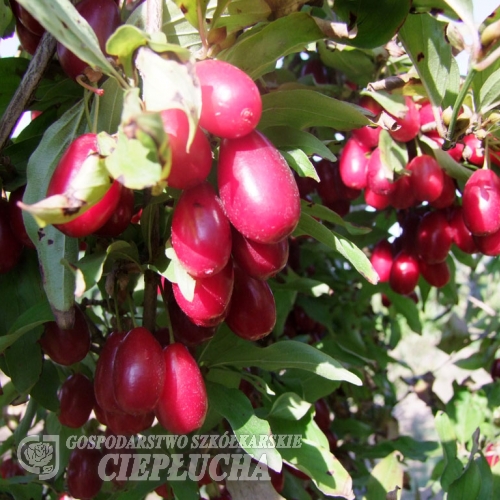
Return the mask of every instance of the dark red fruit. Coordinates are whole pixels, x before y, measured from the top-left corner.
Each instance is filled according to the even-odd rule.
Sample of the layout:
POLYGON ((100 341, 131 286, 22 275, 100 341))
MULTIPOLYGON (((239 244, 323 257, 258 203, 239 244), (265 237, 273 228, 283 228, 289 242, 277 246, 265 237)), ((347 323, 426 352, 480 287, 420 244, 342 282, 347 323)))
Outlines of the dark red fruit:
POLYGON ((470 163, 479 167, 483 166, 485 158, 484 147, 482 141, 477 138, 474 134, 468 134, 463 139, 465 146, 463 153, 463 157, 470 163))
POLYGON ((159 422, 165 429, 174 434, 187 434, 201 427, 205 419, 207 408, 207 397, 205 385, 201 372, 196 362, 185 346, 179 343, 174 343, 164 349, 163 356, 165 367, 165 378, 161 393, 155 412, 159 422))
POLYGON ((271 483, 275 490, 279 493, 283 491, 285 480, 285 478, 283 470, 279 472, 274 471, 273 469, 269 468, 268 471, 271 479, 271 483))
POLYGON ((89 448, 80 449, 76 448, 71 453, 67 467, 67 481, 68 491, 71 496, 78 499, 90 499, 96 496, 101 489, 104 480, 99 476, 98 469, 102 456, 102 451, 98 449, 87 449, 89 448))
POLYGON ((493 380, 496 380, 500 378, 500 358, 498 358, 493 361, 490 371, 493 380))
POLYGON ((473 236, 474 242, 477 248, 482 254, 490 256, 495 256, 500 255, 500 229, 494 233, 483 236, 473 236))
POLYGON ((478 252, 477 246, 470 231, 466 226, 463 217, 463 212, 462 207, 458 206, 453 208, 449 217, 449 223, 451 230, 452 228, 453 241, 458 248, 464 252, 470 254, 478 252))
POLYGON ((175 496, 172 489, 168 484, 169 483, 165 483, 154 490, 157 495, 168 500, 172 500, 176 497, 175 496))
POLYGON ((387 166, 383 162, 380 149, 376 148, 372 153, 367 166, 367 187, 376 194, 383 195, 390 195, 395 189, 395 183, 388 177, 391 173, 387 166))
POLYGON ((239 268, 235 268, 235 273, 234 288, 228 313, 226 319, 226 323, 235 334, 247 340, 258 340, 268 335, 274 327, 276 320, 276 308, 273 294, 267 282, 255 279, 251 277, 239 268))
POLYGON ((356 199, 362 192, 358 189, 354 189, 345 185, 341 177, 339 165, 328 160, 323 159, 316 164, 316 169, 321 182, 317 186, 317 191, 324 205, 332 205, 339 201, 356 199))
POLYGON ((496 232, 500 229, 500 179, 494 171, 482 169, 474 172, 468 180, 464 187, 462 200, 463 216, 465 224, 473 235, 482 236, 496 232))
POLYGON ((96 400, 102 410, 106 412, 120 412, 121 410, 118 404, 114 393, 113 374, 113 370, 116 353, 120 344, 123 340, 125 336, 125 332, 112 332, 107 338, 96 364, 96 368, 94 378, 94 389, 96 400))
MULTIPOLYGON (((175 339, 179 342, 191 347, 196 346, 210 339, 214 336, 216 331, 215 327, 205 327, 194 324, 184 312, 180 308, 174 298, 172 298, 168 305, 169 312, 175 339)), ((161 347, 166 347, 166 344, 161 347)))
POLYGON ((423 261, 429 264, 434 264, 445 261, 451 248, 453 240, 453 234, 452 230, 449 226, 447 218, 443 211, 433 211, 425 214, 422 218, 417 229, 417 251, 423 261))
POLYGON ((76 373, 68 378, 62 385, 59 392, 60 410, 58 417, 61 424, 71 428, 78 428, 84 425, 88 420, 91 412, 95 404, 94 387, 92 382, 84 375, 80 373, 76 373))
POLYGON ((0 477, 3 479, 8 479, 13 477, 25 475, 25 471, 18 462, 13 460, 13 458, 7 458, 2 461, 0 468, 0 477))
MULTIPOLYGON (((363 128, 352 130, 352 136, 362 145, 368 148, 373 149, 377 147, 381 130, 381 128, 379 127, 364 126, 363 128)), ((382 108, 375 100, 368 96, 363 96, 360 100, 359 105, 373 113, 376 116, 382 112, 382 108)))
POLYGON ((13 232, 16 238, 25 246, 29 248, 35 248, 35 244, 31 240, 27 234, 23 219, 22 210, 17 204, 18 201, 22 201, 25 189, 24 185, 11 192, 9 199, 9 221, 13 232))
POLYGON ((390 205, 391 199, 390 195, 381 195, 374 192, 367 187, 364 192, 365 200, 366 204, 371 207, 375 208, 377 210, 382 210, 386 208, 390 205))
POLYGON ((123 186, 121 186, 121 192, 117 207, 108 220, 94 233, 97 235, 109 238, 114 238, 119 236, 128 227, 131 222, 132 217, 134 213, 134 191, 123 186))
POLYGON ((443 188, 441 193, 438 198, 431 202, 430 205, 436 209, 440 209, 450 207, 454 202, 456 198, 456 185, 455 180, 444 172, 443 183, 443 188))
POLYGON ((232 259, 231 258, 224 269, 218 273, 209 277, 196 279, 193 301, 189 301, 184 297, 180 289, 176 283, 172 284, 175 300, 183 312, 189 317, 191 321, 197 325, 207 327, 213 327, 219 324, 224 320, 232 293, 234 280, 232 259))
POLYGON ((151 333, 144 327, 136 327, 128 332, 118 347, 115 357, 113 368, 113 377, 114 393, 118 404, 122 411, 132 414, 144 414, 153 410, 158 400, 163 383, 165 372, 161 346, 151 333))
POLYGON ((18 2, 14 0, 10 0, 10 4, 14 15, 19 22, 29 31, 35 35, 41 38, 45 32, 45 30, 41 24, 22 6, 18 2))
POLYGON ((429 264, 422 260, 419 260, 419 268, 420 272, 423 277, 430 285, 435 287, 440 288, 444 286, 449 282, 450 278, 450 272, 449 267, 446 261, 441 262, 434 264, 429 264))
POLYGON ((44 328, 44 332, 39 341, 44 352, 55 362, 62 365, 67 366, 71 365, 84 359, 90 349, 91 339, 90 331, 84 313, 77 307, 75 307, 75 320, 73 328, 64 330, 59 328, 55 321, 46 323, 44 328))
MULTIPOLYGON (((86 161, 99 161, 99 156, 97 152, 97 135, 88 133, 80 136, 71 143, 59 162, 51 178, 47 191, 47 196, 66 194, 70 197, 78 187, 74 182, 78 182, 78 175, 86 161)), ((115 180, 102 199, 75 219, 65 223, 55 225, 60 231, 69 236, 76 237, 82 237, 92 234, 106 223, 116 209, 120 198, 121 184, 115 180)))
MULTIPOLYGON (((112 33, 122 24, 121 20, 120 11, 114 0, 81 0, 74 6, 80 15, 86 20, 97 36, 101 50, 105 53, 105 48, 106 42, 112 33)), ((80 75, 86 74, 87 69, 90 69, 88 64, 80 59, 62 44, 58 42, 57 47, 57 52, 58 58, 63 69, 70 78, 75 79, 80 75)), ((96 80, 91 77, 91 81, 96 81, 100 78, 96 80)))
POLYGON ((223 61, 207 59, 196 63, 196 73, 200 81, 202 96, 202 108, 199 122, 200 126, 216 136, 224 138, 235 138, 242 137, 250 133, 257 125, 260 119, 262 111, 262 102, 257 86, 249 76, 237 67, 223 61))
POLYGON ((15 236, 10 223, 9 205, 8 201, 3 198, 0 198, 0 268, 0 274, 6 273, 13 269, 19 261, 23 247, 23 244, 15 236))
POLYGON ((393 248, 391 243, 387 240, 380 240, 375 246, 372 252, 371 256, 370 261, 375 270, 379 276, 381 282, 385 282, 389 281, 393 258, 393 248))
POLYGON ((320 59, 309 59, 304 65, 301 69, 301 76, 311 75, 316 83, 317 84, 328 84, 328 74, 327 69, 320 59))
POLYGON ((389 195, 390 205, 399 210, 407 209, 413 206, 417 203, 413 189, 411 177, 407 175, 403 175, 398 179, 394 182, 394 189, 389 195))
POLYGON ((315 411, 314 420, 320 429, 324 432, 330 429, 331 422, 330 409, 328 405, 324 399, 320 399, 315 402, 315 411))
POLYGON ((419 276, 419 269, 418 260, 410 253, 402 249, 395 258, 392 265, 391 270, 389 284, 393 291, 402 295, 408 295, 414 290, 418 282, 419 276))
POLYGON ((204 183, 185 191, 181 196, 175 208, 172 220, 172 245, 179 260, 188 273, 197 278, 207 277, 218 273, 226 266, 231 254, 231 231, 230 224, 224 212, 222 205, 213 188, 208 182, 204 183))
POLYGON ((210 171, 212 164, 212 152, 207 138, 201 129, 197 127, 193 141, 190 146, 189 151, 187 151, 187 145, 189 134, 189 125, 188 120, 184 111, 179 109, 169 109, 161 112, 161 117, 164 125, 164 129, 168 136, 171 155, 171 170, 166 180, 169 186, 178 189, 189 189, 205 181, 210 171))
POLYGON ((275 275, 284 268, 287 262, 289 253, 289 248, 288 239, 284 239, 278 243, 270 244, 265 244, 253 241, 246 238, 233 228, 232 235, 232 252, 235 262, 249 275, 257 279, 266 280, 275 275))
POLYGON ((403 118, 394 116, 395 121, 401 127, 397 130, 389 132, 393 139, 402 142, 408 142, 416 137, 420 129, 420 116, 415 104, 411 97, 406 96, 405 99, 407 110, 403 118))
POLYGON ((340 176, 344 184, 349 187, 355 189, 364 189, 367 185, 367 169, 369 158, 370 148, 363 144, 361 144, 353 138, 351 138, 346 141, 344 148, 341 153, 339 163, 340 176))
POLYGON ((297 225, 300 217, 300 197, 294 177, 286 162, 279 152, 264 135, 256 130, 244 137, 236 139, 226 139, 221 142, 218 170, 218 182, 220 197, 227 216, 235 228, 247 238, 264 243, 275 243, 290 235, 297 225))
POLYGON ((486 447, 484 456, 490 467, 493 468, 500 460, 500 448, 497 442, 497 444, 489 443, 486 447))
POLYGON ((20 21, 16 20, 16 31, 21 45, 24 50, 30 55, 34 55, 42 38, 29 31, 20 21))
POLYGON ((118 435, 124 435, 129 436, 137 434, 150 428, 154 421, 155 416, 153 411, 134 415, 122 412, 117 413, 105 412, 105 418, 107 427, 114 433, 118 435))
POLYGON ((442 193, 444 185, 444 173, 434 157, 427 155, 420 155, 411 160, 407 167, 411 172, 411 181, 415 197, 420 201, 427 201, 431 202, 437 199, 442 193))

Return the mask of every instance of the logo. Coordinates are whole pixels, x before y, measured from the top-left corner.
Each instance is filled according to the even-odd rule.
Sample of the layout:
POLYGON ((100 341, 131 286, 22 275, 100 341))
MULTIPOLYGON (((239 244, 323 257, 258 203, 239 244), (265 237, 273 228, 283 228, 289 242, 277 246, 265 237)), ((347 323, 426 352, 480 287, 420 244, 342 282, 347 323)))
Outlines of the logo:
POLYGON ((18 461, 23 468, 30 473, 38 475, 40 480, 47 480, 53 478, 57 473, 59 469, 59 436, 55 435, 46 435, 40 436, 26 436, 19 444, 17 452, 18 461))

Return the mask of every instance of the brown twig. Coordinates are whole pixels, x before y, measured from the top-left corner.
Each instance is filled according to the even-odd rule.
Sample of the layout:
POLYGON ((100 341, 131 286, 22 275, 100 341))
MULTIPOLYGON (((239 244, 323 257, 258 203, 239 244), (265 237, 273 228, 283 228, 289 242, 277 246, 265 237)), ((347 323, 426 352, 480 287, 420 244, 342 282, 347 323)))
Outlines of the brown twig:
POLYGON ((8 106, 0 122, 0 151, 4 148, 21 115, 25 110, 42 78, 53 56, 56 46, 56 40, 47 31, 43 36, 36 51, 20 84, 8 106))

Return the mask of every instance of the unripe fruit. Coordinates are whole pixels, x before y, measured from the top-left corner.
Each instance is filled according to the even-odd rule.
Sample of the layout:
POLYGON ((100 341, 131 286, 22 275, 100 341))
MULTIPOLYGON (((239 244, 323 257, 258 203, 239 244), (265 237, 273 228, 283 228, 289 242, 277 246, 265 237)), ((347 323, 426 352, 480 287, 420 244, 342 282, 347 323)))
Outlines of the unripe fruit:
POLYGON ((289 248, 288 239, 284 239, 278 243, 270 244, 265 244, 253 241, 246 238, 233 228, 232 235, 232 251, 235 262, 249 275, 257 279, 266 280, 275 275, 284 268, 287 262, 289 253, 289 248))
POLYGON ((189 150, 187 151, 187 145, 189 134, 189 123, 184 111, 179 109, 168 109, 160 113, 163 123, 165 132, 167 133, 171 152, 171 170, 166 180, 169 186, 178 189, 189 189, 205 181, 210 171, 212 164, 212 152, 207 138, 201 129, 197 126, 194 138, 189 150))
POLYGON ((389 284, 393 291, 402 295, 408 295, 414 290, 418 282, 419 276, 419 269, 418 260, 410 253, 403 249, 395 258, 392 265, 391 270, 389 284))
POLYGON ((197 325, 207 327, 212 327, 221 323, 224 319, 231 296, 234 280, 232 259, 230 259, 227 265, 218 273, 209 277, 196 279, 193 301, 189 301, 184 297, 180 289, 176 283, 172 284, 175 300, 184 313, 189 317, 191 321, 197 325))
MULTIPOLYGON (((80 15, 86 20, 97 36, 101 50, 105 53, 105 46, 108 39, 118 26, 122 25, 119 8, 113 0, 81 0, 74 6, 80 15)), ((84 74, 89 65, 80 59, 62 44, 58 42, 57 47, 57 55, 63 69, 70 78, 75 79, 80 75, 84 74)))
POLYGON ((364 189, 367 185, 367 169, 369 158, 370 149, 352 138, 348 139, 341 153, 339 163, 340 176, 345 185, 351 188, 358 189, 364 189))
POLYGON ((420 201, 427 201, 431 202, 437 199, 442 194, 444 183, 444 172, 434 158, 429 155, 422 155, 416 157, 411 160, 407 167, 411 172, 411 181, 415 197, 420 201))
POLYGON ((22 201, 25 189, 25 186, 21 186, 10 193, 9 200, 9 219, 12 230, 16 238, 26 247, 34 249, 35 245, 29 237, 26 230, 23 219, 22 210, 17 204, 18 201, 22 201))
POLYGON ((43 334, 39 341, 44 352, 55 362, 62 365, 67 366, 71 365, 84 359, 90 349, 91 339, 90 331, 84 314, 77 306, 75 309, 75 320, 73 328, 64 330, 59 328, 55 321, 49 322, 45 324, 43 334))
POLYGON ((78 428, 84 425, 88 420, 91 412, 95 404, 94 387, 92 382, 84 375, 80 373, 76 373, 68 378, 62 385, 59 393, 60 409, 58 417, 59 421, 64 425, 71 428, 78 428))
POLYGON ((9 203, 4 198, 0 198, 0 253, 1 257, 0 262, 0 274, 6 273, 13 269, 19 261, 23 247, 23 244, 15 236, 10 224, 9 209, 9 203))
POLYGON ((112 382, 114 386, 114 393, 118 404, 122 411, 132 414, 148 413, 154 409, 159 397, 165 373, 165 368, 162 356, 162 350, 158 342, 146 328, 136 327, 128 332, 118 347, 114 361, 112 382))
MULTIPOLYGON (((70 193, 79 186, 74 186, 75 181, 85 161, 98 161, 97 144, 97 135, 88 133, 80 136, 72 142, 60 160, 51 178, 47 191, 47 196, 57 195, 70 193)), ((60 231, 69 236, 76 237, 83 237, 93 233, 105 224, 115 210, 118 204, 122 187, 120 183, 115 180, 102 199, 75 219, 65 223, 55 225, 60 231)))
POLYGON ((462 198, 463 216, 465 224, 473 235, 482 236, 493 233, 500 229, 500 179, 494 171, 481 169, 474 172, 465 185, 462 198))
POLYGON ((103 479, 99 476, 98 469, 99 464, 102 457, 102 451, 95 448, 91 449, 87 448, 82 449, 76 448, 71 453, 67 467, 67 481, 68 491, 71 496, 78 499, 90 499, 96 496, 99 492, 103 483, 103 479))
POLYGON ((179 343, 174 343, 164 349, 163 354, 165 369, 165 376, 159 400, 155 410, 159 423, 172 434, 187 434, 201 427, 205 419, 208 405, 205 384, 200 370, 196 362, 185 346, 179 343))
POLYGON ((371 256, 370 261, 375 270, 379 276, 381 282, 385 282, 389 281, 393 258, 393 248, 391 244, 388 240, 380 240, 375 246, 372 252, 371 256))
POLYGON ((125 332, 112 332, 107 338, 96 364, 96 368, 94 378, 94 388, 96 400, 102 410, 106 412, 120 412, 121 410, 118 404, 114 393, 113 374, 113 370, 116 353, 120 344, 123 340, 125 336, 125 332))
POLYGON ((264 243, 275 243, 290 235, 297 225, 300 217, 300 197, 294 177, 286 162, 279 152, 264 135, 256 130, 246 136, 238 139, 226 139, 221 142, 218 170, 218 182, 220 197, 227 216, 235 228, 247 238, 264 243))
POLYGON ((411 97, 405 96, 405 104, 407 108, 407 111, 403 117, 394 117, 396 123, 401 127, 397 130, 389 132, 392 138, 401 142, 408 142, 416 137, 420 129, 420 116, 415 104, 411 97))
POLYGON ((199 123, 202 128, 215 135, 224 138, 232 138, 243 137, 252 131, 257 125, 260 119, 262 111, 262 101, 257 86, 249 76, 237 67, 223 61, 206 59, 195 64, 196 73, 200 81, 202 96, 202 106, 199 123))
POLYGON ((446 217, 444 213, 440 211, 427 212, 421 220, 417 230, 417 250, 422 260, 429 264, 434 264, 442 262, 446 259, 451 247, 453 240, 453 233, 449 225, 446 217))
POLYGON ((204 183, 185 191, 181 196, 175 208, 172 220, 172 246, 179 260, 188 273, 197 279, 219 273, 226 265, 231 255, 231 231, 230 224, 224 212, 222 205, 213 188, 208 182, 204 183))
POLYGON ((226 323, 235 334, 247 340, 258 340, 268 335, 272 330, 276 322, 276 308, 274 298, 271 290, 267 282, 252 278, 239 268, 235 268, 235 280, 233 294, 226 319, 226 323))
POLYGON ((422 260, 419 260, 419 268, 420 272, 423 277, 430 285, 435 287, 440 288, 444 286, 449 282, 450 278, 450 272, 449 267, 446 261, 441 262, 434 264, 429 264, 422 260))
POLYGON ((373 152, 368 162, 367 169, 367 186, 369 189, 377 194, 384 195, 390 195, 395 189, 395 183, 387 177, 388 171, 387 167, 383 164, 380 149, 376 148, 373 152))

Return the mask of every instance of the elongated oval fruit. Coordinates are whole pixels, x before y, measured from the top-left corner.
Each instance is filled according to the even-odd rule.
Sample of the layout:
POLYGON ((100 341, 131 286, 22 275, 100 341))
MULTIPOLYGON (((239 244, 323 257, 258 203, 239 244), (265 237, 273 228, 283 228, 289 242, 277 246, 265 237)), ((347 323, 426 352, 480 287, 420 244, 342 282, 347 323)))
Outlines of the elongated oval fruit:
MULTIPOLYGON (((35 245, 29 237, 26 230, 23 219, 22 210, 17 204, 18 201, 22 201, 25 190, 25 186, 22 186, 11 192, 9 199, 9 219, 11 227, 17 239, 19 239, 26 247, 34 249, 35 245)), ((2 251, 2 256, 5 254, 2 251)))
POLYGON ((297 225, 300 217, 300 196, 294 177, 286 162, 279 152, 264 135, 256 130, 244 137, 236 139, 225 139, 221 143, 218 170, 218 179, 219 193, 225 212, 233 226, 247 238, 264 243, 275 243, 290 235, 297 225))
POLYGON ((68 378, 62 385, 58 396, 60 403, 60 411, 58 417, 59 421, 64 425, 71 428, 78 428, 84 425, 88 420, 91 412, 95 404, 94 388, 93 384, 86 376, 81 373, 75 373, 68 378))
POLYGON ((102 450, 94 448, 86 448, 82 449, 76 448, 71 452, 67 468, 67 485, 69 494, 73 497, 79 499, 90 499, 95 497, 101 489, 103 484, 103 480, 99 474, 99 464, 103 456, 102 450))
POLYGON ((116 399, 114 392, 113 375, 113 368, 117 350, 125 336, 125 332, 113 332, 107 337, 97 362, 94 378, 94 388, 96 400, 99 406, 106 412, 117 412, 121 411, 116 399))
POLYGON ((434 264, 429 264, 421 260, 419 262, 419 267, 420 273, 425 280, 433 287, 440 288, 446 285, 450 280, 450 270, 448 265, 446 261, 441 262, 434 264))
POLYGON ((491 170, 480 169, 474 172, 465 184, 462 197, 463 217, 465 224, 472 234, 476 236, 482 236, 494 233, 500 229, 500 179, 496 173, 491 170))
POLYGON ((11 226, 10 221, 9 202, 3 198, 0 198, 0 269, 0 274, 7 273, 15 267, 19 260, 23 249, 23 245, 16 237, 11 226))
POLYGON ((427 201, 432 202, 438 199, 442 192, 444 187, 444 172, 436 160, 432 156, 424 154, 416 157, 411 160, 407 167, 411 172, 411 182, 416 199, 420 201, 427 201))
POLYGON ((405 100, 405 104, 407 109, 403 117, 399 117, 395 116, 396 123, 401 127, 397 130, 391 131, 389 132, 393 139, 402 142, 407 142, 413 139, 417 136, 420 129, 420 117, 419 112, 412 98, 406 95, 405 100))
POLYGON ((465 224, 463 217, 463 210, 461 206, 456 206, 451 209, 449 216, 449 225, 451 229, 453 237, 453 243, 461 250, 466 253, 471 254, 478 252, 478 249, 473 236, 465 224))
POLYGON ((133 415, 125 412, 104 412, 105 425, 114 433, 117 435, 122 435, 129 436, 137 434, 150 428, 154 421, 155 416, 153 411, 133 415))
MULTIPOLYGON (((93 30, 99 42, 101 50, 105 53, 105 48, 106 42, 115 29, 122 24, 119 9, 114 0, 81 0, 74 6, 80 15, 85 19, 93 30)), ((70 78, 75 79, 80 75, 85 74, 90 68, 88 64, 80 59, 62 44, 58 41, 57 48, 57 55, 63 69, 70 78)), ((95 79, 91 78, 94 82, 100 78, 95 79)))
POLYGON ((114 393, 118 404, 122 411, 132 414, 140 414, 147 413, 153 410, 158 400, 163 383, 165 372, 165 367, 163 359, 161 346, 155 338, 146 328, 136 327, 128 332, 120 344, 116 353, 113 369, 113 377, 114 393))
POLYGON ((340 175, 345 185, 351 188, 358 189, 364 189, 367 185, 367 169, 369 158, 370 148, 364 144, 359 142, 353 138, 347 139, 347 141, 341 153, 339 163, 340 175))
POLYGON ((197 63, 195 69, 201 85, 202 97, 202 106, 199 123, 202 128, 215 135, 224 138, 232 138, 243 137, 252 131, 257 125, 260 119, 262 111, 262 101, 257 86, 247 74, 235 66, 223 61, 206 59, 197 63))
POLYGON ((370 261, 375 270, 378 274, 381 282, 385 282, 389 281, 390 273, 394 256, 393 253, 393 245, 387 240, 385 239, 378 242, 373 249, 370 261))
POLYGON ((389 282, 391 289, 397 293, 404 295, 410 294, 416 288, 420 274, 418 261, 413 254, 405 250, 401 250, 395 258, 392 265, 389 282))
POLYGON ((253 241, 246 238, 233 228, 232 235, 232 252, 236 263, 249 275, 257 279, 266 280, 275 275, 284 268, 287 262, 289 253, 289 246, 287 238, 272 244, 265 244, 253 241))
POLYGON ((48 322, 44 326, 44 332, 39 342, 44 352, 56 363, 66 366, 73 364, 82 360, 86 356, 90 349, 91 339, 90 331, 83 312, 79 308, 75 308, 75 320, 73 328, 64 330, 59 328, 55 321, 48 322))
POLYGON ((121 192, 117 207, 110 217, 95 233, 97 235, 109 238, 114 238, 119 236, 129 225, 134 214, 134 191, 121 185, 121 192))
POLYGON ((386 176, 389 174, 388 170, 382 160, 381 152, 379 148, 376 148, 373 152, 368 162, 367 169, 367 187, 376 194, 383 195, 390 195, 396 188, 395 183, 386 176))
POLYGON ((237 267, 235 269, 235 281, 233 293, 228 313, 226 319, 226 323, 235 334, 247 340, 255 341, 267 336, 272 330, 276 322, 276 308, 273 294, 267 282, 253 278, 237 267))
POLYGON ((205 384, 200 370, 195 360, 184 345, 177 342, 166 347, 163 352, 163 358, 165 366, 165 375, 164 382, 159 400, 155 410, 156 417, 161 425, 170 432, 174 434, 187 434, 201 427, 205 419, 208 406, 205 384))
POLYGON ((197 126, 195 136, 188 152, 187 149, 187 144, 189 133, 189 125, 188 120, 184 111, 179 109, 168 109, 160 113, 163 123, 164 129, 168 136, 171 153, 171 170, 166 180, 169 186, 178 189, 189 189, 205 181, 210 171, 212 164, 212 152, 207 138, 201 129, 197 126))
POLYGON ((445 261, 451 248, 453 240, 453 232, 443 211, 433 211, 425 214, 422 218, 417 229, 417 251, 424 262, 428 264, 435 264, 445 261))
POLYGON ((217 273, 225 267, 230 257, 231 251, 231 233, 230 224, 224 212, 222 205, 213 188, 208 182, 204 183, 185 191, 181 196, 175 208, 172 220, 172 245, 179 260, 188 273, 197 278, 209 276, 217 273))
MULTIPOLYGON (((60 160, 52 175, 47 191, 47 196, 66 194, 70 195, 79 186, 75 186, 75 180, 83 167, 85 161, 99 161, 97 149, 97 134, 88 133, 80 136, 72 142, 60 160)), ((101 200, 88 209, 81 215, 71 221, 61 224, 56 224, 55 227, 68 236, 77 237, 83 237, 92 234, 106 223, 114 212, 120 199, 122 186, 119 182, 115 180, 101 200)))
POLYGON ((189 301, 185 298, 177 284, 173 282, 172 287, 175 299, 182 311, 188 316, 191 321, 197 325, 205 327, 212 327, 221 323, 224 319, 232 293, 234 280, 233 267, 232 258, 225 267, 219 273, 203 278, 196 278, 193 301, 189 301))

